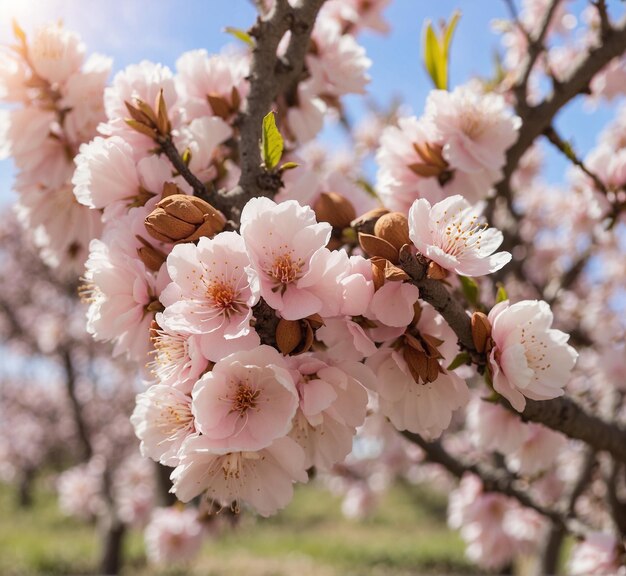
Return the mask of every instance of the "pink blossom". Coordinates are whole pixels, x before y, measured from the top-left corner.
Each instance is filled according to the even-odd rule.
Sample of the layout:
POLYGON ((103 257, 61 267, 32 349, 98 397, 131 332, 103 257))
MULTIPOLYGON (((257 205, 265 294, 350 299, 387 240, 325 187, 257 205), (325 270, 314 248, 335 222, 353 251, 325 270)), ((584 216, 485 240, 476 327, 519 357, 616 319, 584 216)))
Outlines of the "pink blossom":
POLYGON ((376 158, 379 168, 377 176, 377 189, 385 206, 390 209, 407 213, 412 203, 418 198, 425 198, 432 202, 437 202, 450 195, 461 194, 474 201, 484 198, 494 179, 490 172, 484 171, 468 174, 449 165, 442 155, 442 146, 437 139, 432 124, 423 119, 412 117, 405 117, 398 120, 398 126, 389 126, 383 130, 376 158), (430 149, 432 158, 422 157, 417 149, 426 150, 427 145, 430 149))
POLYGON ((181 463, 172 474, 173 486, 172 491, 185 503, 206 490, 206 497, 222 505, 232 505, 237 511, 241 502, 248 503, 261 515, 266 517, 285 507, 293 496, 293 481, 307 482, 308 478, 304 464, 304 453, 296 442, 286 437, 280 438, 264 449, 258 452, 231 452, 218 454, 213 451, 212 442, 203 435, 186 441, 181 451, 181 463))
POLYGON ((517 139, 517 132, 521 124, 521 119, 510 114, 506 109, 504 97, 493 93, 481 94, 467 86, 460 86, 452 92, 436 90, 430 92, 426 105, 426 117, 432 123, 437 141, 443 145, 443 156, 450 165, 465 172, 493 171, 497 173, 504 165, 506 151, 517 139))
POLYGON ((526 438, 520 446, 513 452, 506 454, 506 461, 511 470, 519 474, 534 475, 547 470, 553 466, 557 457, 565 448, 566 440, 564 436, 539 424, 531 423, 526 425, 527 431, 526 438))
POLYGON ((78 274, 82 273, 87 257, 91 239, 100 235, 102 228, 99 214, 86 208, 77 202, 70 185, 65 185, 51 189, 34 185, 21 187, 18 182, 17 188, 20 193, 20 200, 16 208, 19 220, 30 233, 44 260, 49 266, 59 268, 65 273, 78 274))
POLYGON ((408 430, 432 438, 439 436, 450 424, 453 412, 469 402, 469 391, 465 382, 453 372, 447 372, 444 367, 450 364, 458 352, 456 337, 444 320, 430 305, 422 304, 422 311, 413 335, 409 334, 410 338, 426 338, 434 342, 433 337, 441 342, 438 348, 438 353, 441 357, 437 375, 430 381, 419 383, 414 376, 402 351, 402 347, 409 345, 401 337, 390 345, 382 347, 366 361, 366 365, 373 370, 377 378, 374 385, 379 397, 380 409, 398 430, 408 430))
POLYGON ((63 120, 63 131, 71 143, 75 146, 92 139, 96 134, 98 125, 106 119, 104 109, 103 94, 112 65, 112 60, 98 54, 92 54, 81 70, 69 77, 66 83, 63 95, 59 105, 68 110, 63 120))
POLYGON ((293 370, 300 401, 299 408, 290 436, 302 446, 306 455, 305 467, 313 466, 322 470, 328 470, 334 464, 343 460, 351 452, 353 439, 357 427, 363 424, 368 400, 365 384, 369 387, 373 386, 374 375, 369 369, 357 362, 345 362, 336 366, 332 366, 310 354, 290 357, 289 363, 293 370))
POLYGON ((64 471, 57 479, 57 488, 59 496, 59 507, 64 514, 84 519, 90 519, 98 515, 105 505, 101 475, 101 471, 94 460, 89 464, 77 466, 64 471))
POLYGON ((384 34, 389 32, 390 28, 389 24, 384 19, 381 13, 392 0, 330 0, 323 5, 321 13, 322 18, 333 18, 339 22, 343 30, 346 30, 355 35, 362 30, 372 30, 384 34))
POLYGON ((287 125, 289 130, 297 142, 301 143, 305 143, 311 140, 322 130, 324 123, 324 115, 327 111, 327 107, 323 100, 318 95, 311 82, 303 82, 298 87, 298 104, 289 108, 286 115, 287 125))
POLYGON ((139 192, 139 180, 134 159, 132 146, 119 136, 114 136, 109 138, 98 137, 86 144, 81 145, 80 152, 75 159, 76 169, 72 178, 74 193, 80 203, 91 208, 104 208, 117 202, 122 202, 128 205, 132 203, 139 192))
MULTIPOLYGON (((185 334, 161 328, 152 329, 152 340, 154 344, 153 360, 147 365, 151 368, 151 372, 161 384, 174 387, 186 393, 190 393, 196 381, 203 371, 208 367, 209 361, 202 353, 201 336, 193 334, 185 334)), ((158 313, 155 320, 159 326, 162 321, 162 314, 158 313)))
POLYGON ((258 338, 251 328, 252 307, 258 300, 258 291, 254 283, 250 284, 246 271, 249 261, 242 238, 236 232, 224 232, 211 239, 202 236, 197 244, 187 243, 175 246, 167 260, 167 266, 172 282, 164 291, 161 298, 166 307, 161 318, 162 325, 169 330, 202 335, 202 347, 208 359, 216 361, 221 358, 210 349, 223 346, 222 339, 232 340, 244 337, 252 338, 258 344, 258 338))
POLYGON ((361 361, 362 359, 375 353, 377 349, 373 340, 358 323, 349 318, 332 318, 324 320, 324 325, 316 330, 316 338, 328 347, 327 353, 329 357, 335 361, 361 361))
POLYGON ((200 552, 203 536, 203 526, 198 519, 198 511, 192 507, 183 509, 174 506, 169 508, 158 508, 153 511, 151 520, 145 530, 144 536, 145 540, 147 557, 151 563, 160 564, 171 564, 189 562, 200 552))
POLYGON ((231 137, 233 132, 231 126, 219 117, 204 117, 193 120, 188 126, 184 126, 179 129, 180 134, 174 141, 179 150, 189 149, 191 156, 189 167, 196 176, 204 182, 216 179, 217 173, 212 161, 219 160, 219 145, 231 137))
POLYGON ((496 569, 501 568, 510 562, 516 553, 533 544, 532 539, 536 545, 543 532, 543 524, 534 511, 521 509, 514 501, 500 494, 484 492, 481 480, 467 473, 462 479, 457 489, 450 494, 448 510, 448 522, 451 527, 461 531, 461 535, 467 544, 466 554, 469 559, 488 569, 496 569))
POLYGON ((544 400, 561 396, 577 357, 577 352, 566 343, 570 336, 561 331, 551 328, 553 316, 548 303, 541 301, 522 301, 510 306, 507 300, 496 305, 489 314, 488 318, 492 326, 492 337, 494 345, 489 358, 492 371, 494 389, 505 397, 517 411, 522 412, 526 404, 525 398, 536 400, 544 400))
POLYGON ((507 264, 511 259, 511 254, 507 252, 494 253, 504 240, 500 230, 490 229, 479 220, 482 207, 471 206, 462 196, 457 195, 447 198, 431 207, 430 203, 425 199, 416 200, 409 211, 409 223, 410 237, 419 252, 445 269, 467 276, 479 276, 495 272, 507 264))
POLYGON ((584 540, 573 547, 568 564, 568 572, 573 576, 598 575, 605 575, 612 574, 616 576, 626 574, 623 563, 623 558, 620 559, 620 548, 623 557, 623 548, 613 535, 600 532, 592 532, 584 540))
POLYGON ((104 135, 118 135, 132 145, 137 158, 147 155, 154 146, 153 140, 147 136, 136 131, 126 124, 125 120, 128 116, 125 101, 132 103, 138 97, 153 107, 161 88, 169 114, 169 118, 174 128, 178 126, 180 119, 176 109, 177 95, 173 76, 168 67, 147 61, 143 61, 138 64, 131 65, 116 74, 111 85, 106 88, 104 95, 104 105, 108 122, 99 126, 99 131, 104 135))
POLYGON ((85 47, 76 33, 63 29, 61 24, 51 23, 36 30, 33 38, 28 47, 28 55, 33 68, 38 75, 52 83, 63 83, 75 72, 79 70, 83 62, 85 47))
POLYGON ((325 316, 338 315, 342 304, 343 288, 336 280, 346 272, 347 259, 337 252, 330 252, 325 246, 331 235, 331 226, 326 223, 316 223, 315 214, 310 208, 301 206, 295 201, 288 201, 278 204, 266 198, 253 198, 244 207, 241 217, 241 231, 251 263, 249 272, 258 278, 260 293, 270 306, 281 313, 282 317, 291 320, 301 319, 315 313, 325 316))
POLYGON ((312 40, 316 48, 315 52, 307 55, 306 60, 307 67, 310 73, 315 91, 319 94, 338 96, 350 93, 364 93, 366 84, 370 81, 367 71, 371 65, 371 60, 366 56, 364 48, 357 43, 353 36, 342 33, 338 24, 329 18, 319 18, 316 23, 312 35, 312 40))
POLYGON ((115 470, 113 486, 113 496, 117 505, 119 516, 121 521, 133 527, 143 527, 147 523, 155 503, 156 488, 155 484, 154 463, 150 460, 142 457, 134 450, 133 453, 122 461, 115 470))
POLYGON ((140 260, 128 254, 120 243, 113 236, 108 243, 95 239, 90 243, 90 253, 86 266, 84 296, 90 304, 87 315, 87 330, 98 340, 113 340, 115 344, 114 353, 119 354, 125 352, 132 358, 145 363, 147 354, 151 346, 149 339, 149 330, 153 317, 148 310, 150 303, 156 301, 156 280, 140 260))
POLYGON ((487 401, 475 396, 467 406, 466 423, 471 435, 472 444, 481 449, 491 451, 497 451, 505 455, 516 450, 525 440, 528 435, 528 427, 512 412, 497 404, 487 401))
POLYGON ((414 305, 419 297, 419 289, 412 284, 404 282, 386 282, 383 286, 376 291, 371 301, 368 317, 372 317, 386 326, 404 328, 412 321, 414 312, 414 305))
POLYGON ((244 101, 248 92, 249 55, 245 53, 227 53, 209 56, 206 50, 194 50, 182 54, 176 62, 177 75, 176 84, 188 121, 215 113, 206 97, 219 97, 231 110, 231 115, 238 111, 237 101, 244 101))
POLYGON ((236 352, 217 362, 212 370, 199 379, 192 392, 192 411, 196 420, 195 425, 206 441, 204 445, 222 453, 236 451, 255 451, 269 446, 273 440, 283 437, 289 432, 298 404, 298 396, 294 380, 283 357, 273 348, 263 345, 248 351, 236 352))
POLYGON ((178 453, 182 444, 187 438, 195 433, 194 419, 191 410, 191 397, 184 393, 172 387, 159 384, 152 386, 146 391, 137 396, 135 409, 130 419, 135 429, 135 433, 141 441, 141 452, 143 456, 151 458, 168 466, 176 466, 179 462, 178 453))

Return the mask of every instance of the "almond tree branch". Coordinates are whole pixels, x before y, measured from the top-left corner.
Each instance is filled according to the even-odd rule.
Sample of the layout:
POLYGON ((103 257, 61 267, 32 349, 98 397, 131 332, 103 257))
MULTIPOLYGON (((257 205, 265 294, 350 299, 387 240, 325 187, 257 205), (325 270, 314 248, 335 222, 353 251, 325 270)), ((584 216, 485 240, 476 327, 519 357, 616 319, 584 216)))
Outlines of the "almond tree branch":
POLYGON ((591 172, 583 162, 576 154, 569 143, 563 140, 554 127, 551 125, 544 129, 543 134, 548 140, 552 144, 571 162, 586 174, 590 178, 591 178, 598 190, 602 192, 605 196, 609 193, 605 184, 595 173, 591 172))
POLYGON ((522 74, 513 89, 516 95, 518 103, 526 103, 528 81, 534 66, 541 53, 545 51, 544 42, 552 19, 561 0, 552 0, 545 12, 538 29, 538 34, 534 38, 527 32, 527 38, 529 41, 527 55, 522 68, 522 74))
POLYGON ((512 498, 516 500, 525 507, 533 509, 567 531, 578 535, 583 531, 576 521, 568 518, 557 510, 543 506, 533 500, 527 491, 516 488, 514 479, 506 471, 493 469, 479 463, 467 463, 447 452, 439 441, 427 441, 421 436, 412 432, 404 431, 403 436, 421 448, 425 453, 427 460, 441 465, 454 476, 460 479, 464 474, 469 473, 476 475, 481 480, 485 492, 496 492, 512 498))
MULTIPOLYGON (((525 420, 540 423, 571 438, 581 440, 599 450, 609 451, 620 462, 626 462, 626 429, 616 423, 609 422, 588 412, 574 401, 566 397, 559 397, 550 400, 538 401, 527 399, 526 407, 520 416, 525 420)), ((412 278, 412 283, 420 289, 420 297, 434 307, 443 317, 458 337, 460 345, 471 355, 473 361, 479 365, 487 363, 485 357, 477 352, 472 340, 470 317, 461 303, 454 299, 442 283, 426 277, 427 265, 411 254, 409 247, 405 246, 400 252, 400 266, 412 278)), ((510 406, 503 400, 503 405, 510 406)))
POLYGON ((83 417, 83 407, 80 403, 76 394, 76 375, 73 361, 69 347, 64 347, 59 351, 59 355, 62 362, 65 373, 66 386, 80 442, 82 447, 83 457, 85 461, 89 460, 93 454, 93 450, 85 421, 83 417))
POLYGON ((509 205, 512 206, 512 196, 510 186, 510 179, 516 168, 522 156, 535 140, 539 136, 551 125, 556 114, 571 100, 579 94, 588 91, 589 84, 592 78, 596 74, 613 59, 626 51, 626 23, 622 23, 620 27, 610 28, 601 44, 591 49, 582 56, 567 78, 559 82, 553 81, 554 90, 545 100, 534 106, 528 106, 526 101, 517 103, 517 111, 522 118, 523 122, 517 142, 507 152, 506 164, 503 170, 503 178, 496 185, 496 196, 504 197, 509 205))
POLYGON ((309 46, 310 36, 318 13, 325 0, 300 0, 293 6, 286 0, 276 0, 272 9, 267 15, 259 16, 249 33, 255 39, 249 76, 250 88, 244 110, 240 116, 238 123, 241 135, 239 152, 240 156, 241 176, 237 187, 224 196, 225 201, 231 206, 231 217, 236 218, 237 214, 251 198, 261 196, 272 196, 278 191, 277 180, 265 178, 266 172, 261 166, 259 143, 261 139, 262 119, 269 112, 276 97, 288 89, 301 77, 304 67, 304 59, 309 46), (289 31, 291 35, 283 58, 277 55, 278 46, 283 36, 289 31))
POLYGON ((189 168, 183 159, 173 142, 170 133, 164 136, 159 135, 156 141, 160 145, 160 150, 164 153, 176 170, 193 189, 194 195, 209 203, 215 208, 223 212, 228 209, 224 202, 222 197, 215 191, 209 190, 189 168))

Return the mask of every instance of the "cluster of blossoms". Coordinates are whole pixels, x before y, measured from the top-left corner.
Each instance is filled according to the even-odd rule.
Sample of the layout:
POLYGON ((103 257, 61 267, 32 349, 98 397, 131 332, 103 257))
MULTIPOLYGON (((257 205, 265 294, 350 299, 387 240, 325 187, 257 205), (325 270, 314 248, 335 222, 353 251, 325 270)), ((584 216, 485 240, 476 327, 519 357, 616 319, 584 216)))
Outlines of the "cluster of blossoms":
POLYGON ((85 59, 85 47, 77 34, 64 29, 58 24, 50 24, 37 29, 29 42, 20 27, 15 26, 17 44, 3 50, 0 66, 0 101, 16 104, 13 108, 1 111, 0 120, 0 157, 11 155, 18 171, 14 188, 18 195, 17 213, 49 266, 60 268, 71 277, 81 273, 87 256, 89 241, 101 233, 101 225, 99 215, 79 205, 74 195, 71 180, 74 171, 73 158, 81 145, 96 136, 96 127, 104 118, 102 95, 111 69, 111 60, 97 54, 85 59))
POLYGON ((516 141, 521 119, 508 111, 504 97, 493 93, 486 93, 478 83, 472 83, 457 88, 451 92, 440 90, 431 91, 426 102, 425 113, 422 117, 407 116, 399 118, 397 126, 390 126, 383 131, 376 158, 379 166, 377 181, 377 189, 384 204, 391 209, 406 212, 416 198, 423 198, 431 202, 437 202, 448 196, 460 194, 473 202, 486 198, 492 186, 501 179, 506 150, 516 141))
MULTIPOLYGON (((138 395, 132 421, 143 454, 172 469, 172 490, 183 503, 202 496, 202 511, 246 504, 266 517, 289 504, 295 482, 307 482, 312 467, 337 491, 345 494, 344 512, 359 518, 375 507, 378 493, 398 474, 415 482, 434 479, 449 488, 440 467, 426 463, 428 455, 399 434, 429 442, 450 431, 438 445, 455 455, 491 459, 545 506, 556 506, 577 481, 566 460, 581 461, 579 448, 551 429, 519 420, 527 405, 563 396, 566 385, 593 407, 623 369, 623 325, 612 317, 609 331, 597 326, 604 302, 624 281, 623 266, 606 267, 605 291, 588 297, 588 283, 564 295, 547 282, 554 271, 560 276, 577 261, 558 245, 584 246, 597 241, 607 262, 620 253, 619 241, 600 230, 604 222, 620 223, 626 177, 622 115, 570 177, 580 208, 571 209, 571 190, 561 193, 540 181, 541 150, 529 148, 512 176, 509 220, 498 212, 492 188, 506 175, 507 152, 517 141, 522 120, 511 111, 513 84, 521 80, 511 63, 526 51, 547 2, 526 1, 520 20, 531 36, 507 26, 503 76, 493 87, 477 82, 429 93, 423 116, 369 122, 356 136, 355 151, 330 157, 312 138, 342 113, 342 96, 365 93, 370 62, 355 36, 363 29, 386 30, 380 13, 387 1, 328 0, 313 27, 301 77, 273 102, 288 163, 274 166, 261 154, 262 178, 279 183, 264 196, 229 205, 245 167, 240 150, 254 55, 246 49, 213 56, 200 49, 181 55, 174 71, 146 61, 119 72, 107 89, 88 83, 101 104, 98 134, 76 129, 82 108, 65 97, 71 83, 57 70, 42 69, 26 39, 9 65, 5 92, 34 110, 63 102, 39 124, 28 119, 30 131, 41 124, 37 165, 51 171, 52 148, 64 143, 63 186, 71 179, 76 209, 87 210, 91 240, 82 291, 89 305, 87 331, 140 365, 147 389, 138 395), (597 352, 585 352, 572 378, 578 354, 555 323, 551 304, 575 321, 585 309, 587 336, 601 345, 597 352), (362 184, 362 162, 375 148, 378 173, 373 195, 362 184), (517 274, 495 301, 489 296, 513 259, 517 274), (524 254, 499 250, 505 237, 500 228, 525 241, 524 254), (460 315, 433 296, 439 290, 460 303, 460 315), (488 400, 481 398, 480 378, 485 379, 488 400), (353 446, 367 447, 365 458, 353 446)), ((490 569, 504 567, 520 552, 537 551, 548 527, 545 517, 507 496, 489 491, 478 476, 465 475, 450 501, 449 524, 462 532, 471 559, 490 569)), ((202 530, 195 509, 156 511, 145 535, 150 557, 156 562, 183 560, 199 547, 202 530)), ((624 553, 618 540, 605 533, 590 537, 572 552, 572 572, 616 567, 624 553)), ((119 497, 123 521, 144 525, 153 502, 130 465, 127 484, 141 487, 119 497)), ((529 102, 540 101, 539 73, 566 78, 568 61, 555 50, 538 59, 529 81, 529 102)), ((74 35, 48 27, 41 38, 69 57, 74 74, 88 74, 74 35)), ((83 498, 76 510, 99 503, 91 465, 62 481, 83 498)), ((617 59, 591 81, 591 92, 609 98, 618 93, 624 60, 617 59)), ((29 182, 31 167, 21 164, 19 111, 13 111, 7 139, 21 171, 20 181, 29 182)), ((574 25, 564 3, 554 14, 546 38, 569 35, 574 25)), ((590 514, 596 485, 577 505, 602 530, 607 522, 590 514)), ((586 48, 598 45, 599 23, 589 16, 589 34, 581 41, 586 48)), ((280 58, 289 56, 289 32, 277 47, 280 58)), ((268 15, 275 8, 272 1, 262 3, 268 15)))

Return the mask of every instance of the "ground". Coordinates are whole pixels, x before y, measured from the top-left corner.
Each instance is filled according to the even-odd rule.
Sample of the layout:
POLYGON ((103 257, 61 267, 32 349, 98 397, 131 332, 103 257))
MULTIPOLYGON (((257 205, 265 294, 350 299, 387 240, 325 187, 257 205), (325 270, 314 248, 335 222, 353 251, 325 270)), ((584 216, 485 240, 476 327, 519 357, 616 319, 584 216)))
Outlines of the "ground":
MULTIPOLYGON (((222 530, 220 534, 207 538, 200 557, 191 565, 159 571, 146 565, 141 532, 132 532, 126 543, 126 575, 260 576, 403 576, 427 574, 469 574, 474 572, 464 557, 464 546, 458 535, 447 529, 445 522, 445 497, 411 485, 402 484, 393 488, 384 498, 377 512, 365 522, 355 522, 344 519, 340 511, 339 500, 317 485, 299 487, 293 502, 285 511, 270 519, 257 519, 244 514, 236 528, 222 530)), ((14 487, 0 485, 0 574, 7 576, 30 574, 94 574, 98 555, 98 541, 95 527, 64 516, 58 511, 55 496, 44 481, 37 485, 33 507, 26 510, 17 508, 14 487)))

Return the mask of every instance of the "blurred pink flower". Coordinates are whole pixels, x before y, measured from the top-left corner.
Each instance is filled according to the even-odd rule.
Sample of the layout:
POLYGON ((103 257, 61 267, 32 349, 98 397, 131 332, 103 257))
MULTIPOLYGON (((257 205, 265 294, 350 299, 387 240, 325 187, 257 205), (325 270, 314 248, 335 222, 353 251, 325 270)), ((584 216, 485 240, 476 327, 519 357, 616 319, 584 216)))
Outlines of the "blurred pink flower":
POLYGON ((159 564, 172 564, 188 562, 194 559, 201 549, 203 534, 203 525, 199 522, 197 509, 193 507, 182 509, 176 506, 168 508, 157 508, 153 511, 151 519, 145 530, 144 535, 148 560, 152 563, 159 564))

